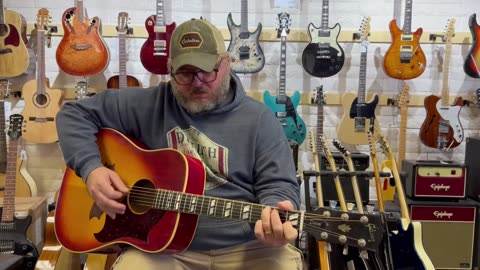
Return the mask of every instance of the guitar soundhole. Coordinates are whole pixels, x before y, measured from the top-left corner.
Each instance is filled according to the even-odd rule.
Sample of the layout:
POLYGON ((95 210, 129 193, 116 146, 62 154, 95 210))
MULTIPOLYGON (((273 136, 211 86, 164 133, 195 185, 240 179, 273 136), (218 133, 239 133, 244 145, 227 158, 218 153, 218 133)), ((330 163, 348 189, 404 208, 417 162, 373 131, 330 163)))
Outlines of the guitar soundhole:
POLYGON ((152 182, 146 179, 142 179, 136 183, 131 190, 128 199, 128 203, 131 209, 135 213, 143 213, 150 209, 154 203, 156 196, 156 189, 152 182))
POLYGON ((0 36, 5 36, 8 32, 8 28, 6 24, 0 24, 0 36))
POLYGON ((47 105, 48 103, 48 98, 46 94, 36 94, 34 98, 35 98, 35 102, 38 106, 43 107, 47 105))

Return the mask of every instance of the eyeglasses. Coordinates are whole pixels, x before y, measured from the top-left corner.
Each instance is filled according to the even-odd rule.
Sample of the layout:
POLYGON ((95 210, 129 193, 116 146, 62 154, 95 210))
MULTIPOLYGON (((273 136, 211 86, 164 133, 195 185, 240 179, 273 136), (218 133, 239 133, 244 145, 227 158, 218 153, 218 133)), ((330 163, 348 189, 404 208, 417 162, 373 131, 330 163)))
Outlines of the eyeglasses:
POLYGON ((200 81, 204 83, 208 83, 216 80, 218 71, 223 59, 222 57, 221 59, 217 66, 214 67, 212 71, 208 72, 200 70, 201 71, 191 72, 183 72, 171 73, 171 75, 178 85, 188 85, 192 83, 193 83, 194 77, 197 77, 200 81))

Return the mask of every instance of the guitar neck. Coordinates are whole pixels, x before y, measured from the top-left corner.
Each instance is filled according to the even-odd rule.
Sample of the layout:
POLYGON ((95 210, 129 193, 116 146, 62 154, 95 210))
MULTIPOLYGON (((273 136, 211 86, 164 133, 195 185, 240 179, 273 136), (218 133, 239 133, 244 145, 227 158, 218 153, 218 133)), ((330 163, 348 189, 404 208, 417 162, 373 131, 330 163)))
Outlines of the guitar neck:
POLYGON ((118 33, 119 39, 119 88, 122 89, 127 88, 128 84, 127 83, 127 79, 126 60, 127 56, 126 55, 126 34, 127 33, 123 32, 122 33, 118 33))
POLYGON ((277 98, 277 103, 282 104, 286 104, 287 100, 286 99, 286 48, 287 40, 286 36, 282 36, 281 39, 281 45, 280 62, 279 83, 278 93, 277 98))
POLYGON ((403 27, 402 29, 403 33, 408 35, 411 34, 411 27, 412 9, 412 1, 414 0, 406 0, 405 7, 404 22, 403 27))
POLYGON ((7 157, 7 172, 5 178, 5 188, 3 204, 2 218, 1 223, 10 223, 14 221, 15 201, 16 177, 16 164, 17 158, 18 140, 10 140, 9 145, 9 149, 7 157))
MULTIPOLYGON (((157 3, 156 12, 156 29, 159 29, 165 27, 166 23, 165 22, 164 3, 164 0, 157 0, 156 5, 157 3)), ((154 31, 157 32, 162 32, 160 31, 154 31)), ((164 32, 165 32, 165 30, 161 31, 164 32)))
POLYGON ((83 0, 76 0, 76 5, 77 11, 76 9, 76 14, 81 25, 82 24, 83 24, 85 18, 84 17, 84 9, 83 0))
POLYGON ((407 113, 408 109, 406 105, 400 107, 400 125, 399 142, 398 159, 397 157, 398 165, 399 169, 401 169, 401 164, 404 159, 405 159, 406 151, 406 140, 407 120, 407 113))
MULTIPOLYGON (((162 189, 157 189, 155 193, 155 198, 153 208, 170 211, 174 211, 182 213, 187 213, 223 219, 247 221, 253 223, 260 219, 262 210, 268 206, 263 205, 214 197, 190 194, 162 189)), ((301 211, 285 211, 272 207, 274 209, 278 209, 282 223, 290 220, 297 229, 301 216, 301 211)), ((142 195, 151 191, 145 191, 141 188, 134 187, 131 192, 136 193, 136 196, 142 195)))
MULTIPOLYGON (((46 93, 46 89, 45 56, 45 47, 46 41, 45 30, 41 28, 37 29, 37 56, 38 60, 37 67, 37 94, 44 94, 46 93)), ((78 1, 81 2, 83 1, 78 1)))
POLYGON ((373 165, 375 184, 376 192, 379 211, 381 213, 385 213, 384 207, 383 194, 383 190, 380 178, 378 161, 377 161, 375 153, 371 151, 371 160, 373 165))
POLYGON ((329 27, 328 23, 329 21, 329 0, 323 0, 322 3, 322 8, 321 25, 321 29, 328 29, 329 27))
MULTIPOLYGON (((351 177, 351 182, 354 195, 355 201, 357 205, 357 209, 359 213, 364 213, 363 204, 358 184, 357 178, 355 174, 354 173, 351 177)), ((342 153, 348 167, 348 170, 353 173, 355 172, 355 168, 352 160, 351 155, 347 150, 346 153, 342 153)))
MULTIPOLYGON (((366 47, 362 47, 362 49, 360 61, 359 84, 358 93, 358 104, 365 104, 366 81, 367 63, 367 54, 366 47)), ((357 106, 357 110, 360 110, 360 106, 357 106)), ((361 115, 360 111, 359 113, 358 111, 357 115, 361 115)))
POLYGON ((451 54, 452 47, 452 43, 448 40, 447 40, 445 52, 444 66, 443 71, 442 87, 441 98, 441 102, 442 106, 449 106, 449 69, 451 54))
MULTIPOLYGON (((7 162, 8 158, 7 153, 7 143, 6 136, 5 132, 1 132, 0 135, 0 152, 1 150, 0 157, 0 173, 5 174, 7 169, 7 162)), ((0 100, 0 131, 4 131, 5 129, 5 104, 4 100, 0 100)))
POLYGON ((0 0, 0 24, 3 25, 5 24, 5 16, 4 11, 5 11, 4 7, 3 0, 0 0))
POLYGON ((245 33, 248 32, 248 0, 242 0, 241 3, 241 26, 240 24, 241 33, 245 33))
POLYGON ((394 178, 396 190, 398 194, 398 198, 401 211, 401 215, 403 219, 405 219, 409 224, 410 222, 410 215, 409 213, 407 204, 405 194, 400 176, 398 170, 395 159, 390 149, 388 155, 391 162, 391 170, 394 178))

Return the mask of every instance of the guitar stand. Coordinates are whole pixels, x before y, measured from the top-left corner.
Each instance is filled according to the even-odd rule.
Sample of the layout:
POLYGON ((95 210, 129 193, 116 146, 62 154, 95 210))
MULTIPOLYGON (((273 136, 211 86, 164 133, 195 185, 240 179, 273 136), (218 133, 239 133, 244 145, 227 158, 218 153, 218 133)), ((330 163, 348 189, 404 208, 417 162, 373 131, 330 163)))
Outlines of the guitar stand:
MULTIPOLYGON (((310 170, 306 170, 304 171, 303 172, 304 178, 314 176, 348 176, 346 177, 356 176, 368 178, 371 178, 375 176, 373 171, 356 171, 352 172, 348 171, 335 171, 337 172, 323 170, 319 171, 310 170)), ((379 172, 380 177, 391 177, 391 174, 386 172, 379 172)))
POLYGON ((290 140, 289 143, 292 150, 293 160, 294 158, 295 171, 298 171, 298 153, 299 145, 296 141, 292 140, 290 140))

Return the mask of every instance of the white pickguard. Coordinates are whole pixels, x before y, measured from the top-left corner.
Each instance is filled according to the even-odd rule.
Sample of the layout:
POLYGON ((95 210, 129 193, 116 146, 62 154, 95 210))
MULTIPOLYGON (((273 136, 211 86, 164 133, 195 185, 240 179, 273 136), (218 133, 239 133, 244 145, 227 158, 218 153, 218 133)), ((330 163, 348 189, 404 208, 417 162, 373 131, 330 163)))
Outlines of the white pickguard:
POLYGON ((340 25, 337 23, 333 28, 329 29, 330 33, 330 35, 326 37, 320 37, 318 33, 322 30, 317 28, 312 24, 309 24, 308 29, 311 39, 311 43, 327 44, 338 51, 338 55, 336 56, 342 56, 342 50, 339 45, 337 41, 338 36, 340 31, 340 25))
POLYGON ((453 138, 458 142, 464 141, 463 140, 463 129, 460 122, 459 118, 459 114, 462 107, 463 106, 442 106, 441 104, 442 100, 441 99, 437 101, 436 106, 437 111, 442 118, 443 119, 447 121, 449 121, 449 125, 452 127, 453 131, 453 138))

